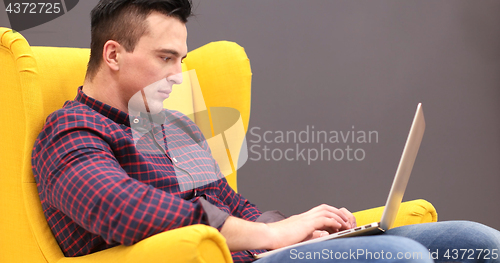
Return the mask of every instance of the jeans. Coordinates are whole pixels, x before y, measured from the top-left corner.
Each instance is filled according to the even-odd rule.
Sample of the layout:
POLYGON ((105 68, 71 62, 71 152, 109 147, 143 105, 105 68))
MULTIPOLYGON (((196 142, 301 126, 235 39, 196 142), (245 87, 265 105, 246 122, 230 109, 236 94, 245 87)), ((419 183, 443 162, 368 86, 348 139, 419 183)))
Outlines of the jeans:
POLYGON ((327 262, 331 261, 338 262, 419 262, 423 263, 432 262, 500 262, 500 232, 494 229, 478 223, 463 221, 446 221, 442 222, 404 226, 391 229, 380 235, 342 238, 325 241, 294 248, 257 260, 258 263, 277 262, 327 262))

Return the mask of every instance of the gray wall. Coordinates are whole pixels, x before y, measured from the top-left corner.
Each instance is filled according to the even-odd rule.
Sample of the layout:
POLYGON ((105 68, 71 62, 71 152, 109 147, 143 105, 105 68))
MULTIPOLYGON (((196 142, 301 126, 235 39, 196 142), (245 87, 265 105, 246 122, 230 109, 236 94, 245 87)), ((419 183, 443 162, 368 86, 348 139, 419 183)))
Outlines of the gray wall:
MULTIPOLYGON (((206 1, 196 0, 196 15, 188 24, 190 50, 215 40, 232 40, 244 46, 251 61, 253 73, 252 111, 250 125, 254 132, 247 137, 250 149, 248 161, 239 172, 239 191, 264 210, 278 209, 289 215, 305 211, 315 205, 326 203, 356 211, 384 204, 398 163, 417 103, 422 101, 427 123, 426 132, 404 200, 423 198, 433 203, 438 210, 440 220, 464 219, 482 222, 500 230, 499 190, 500 184, 500 1, 431 0, 409 1, 368 1, 230 0, 206 1), (321 150, 321 143, 274 143, 256 142, 266 131, 301 132, 308 128, 316 131, 377 131, 379 140, 370 143, 346 142, 323 144, 323 148, 345 150, 347 146, 357 151, 359 160, 328 160, 326 156, 321 160, 313 161, 276 159, 287 149, 300 149, 321 150), (274 159, 264 160, 263 146, 275 151, 274 159)), ((66 15, 40 26, 22 32, 32 45, 88 47, 90 41, 88 13, 97 1, 82 1, 66 15)), ((3 10, 0 14, 0 26, 10 26, 3 10)), ((289 150, 289 158, 298 159, 289 150)))

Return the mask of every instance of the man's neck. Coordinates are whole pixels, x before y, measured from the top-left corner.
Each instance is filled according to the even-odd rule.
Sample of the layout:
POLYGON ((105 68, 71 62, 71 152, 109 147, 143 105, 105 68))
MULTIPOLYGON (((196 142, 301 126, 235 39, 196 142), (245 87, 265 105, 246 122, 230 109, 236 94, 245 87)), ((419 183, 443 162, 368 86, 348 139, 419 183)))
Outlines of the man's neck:
POLYGON ((86 95, 106 104, 111 106, 120 110, 128 113, 128 106, 123 103, 121 99, 117 94, 121 94, 117 90, 118 88, 113 81, 110 81, 103 79, 97 74, 92 80, 86 78, 84 82, 82 90, 86 95))

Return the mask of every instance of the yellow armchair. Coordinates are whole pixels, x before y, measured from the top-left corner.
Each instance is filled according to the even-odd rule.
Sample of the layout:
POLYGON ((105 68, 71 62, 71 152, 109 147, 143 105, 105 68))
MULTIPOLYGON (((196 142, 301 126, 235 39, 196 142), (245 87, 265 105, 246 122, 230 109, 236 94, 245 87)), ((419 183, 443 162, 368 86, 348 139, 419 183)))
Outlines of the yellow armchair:
MULTIPOLYGON (((82 85, 89 56, 89 49, 45 47, 31 47, 22 35, 6 28, 0 28, 0 82, 2 93, 0 97, 2 127, 0 134, 0 262, 176 262, 232 262, 231 255, 221 234, 214 228, 203 225, 195 225, 164 232, 141 241, 131 246, 119 246, 82 257, 66 258, 61 251, 44 217, 31 167, 31 150, 48 114, 62 106, 64 101, 75 98, 77 86, 82 85)), ((228 107, 237 109, 240 113, 245 131, 247 130, 250 111, 250 99, 251 73, 249 61, 242 47, 234 43, 222 41, 209 44, 190 52, 183 65, 185 71, 195 69, 197 78, 193 75, 184 82, 182 88, 175 89, 168 103, 168 107, 187 113, 194 113, 205 107, 228 107), (201 93, 192 88, 199 83, 201 93)), ((433 205, 423 200, 416 200, 402 204, 396 226, 402 225, 437 221, 437 215, 433 205)), ((354 213, 359 224, 377 221, 381 218, 382 207, 354 213)), ((232 187, 236 190, 236 171, 232 165, 232 172, 227 178, 232 187)), ((204 123, 201 119, 196 123, 204 130, 210 130, 210 123, 204 123)))

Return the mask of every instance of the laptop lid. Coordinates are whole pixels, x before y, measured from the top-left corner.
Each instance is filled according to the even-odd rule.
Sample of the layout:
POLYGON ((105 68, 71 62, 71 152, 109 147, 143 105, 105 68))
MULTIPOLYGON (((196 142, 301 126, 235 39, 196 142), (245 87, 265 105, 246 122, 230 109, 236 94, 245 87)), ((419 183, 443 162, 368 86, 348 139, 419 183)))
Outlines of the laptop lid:
POLYGON ((426 126, 421 103, 419 103, 410 130, 395 176, 393 182, 385 207, 380 223, 380 227, 385 230, 391 229, 395 221, 412 169, 421 143, 426 126))

